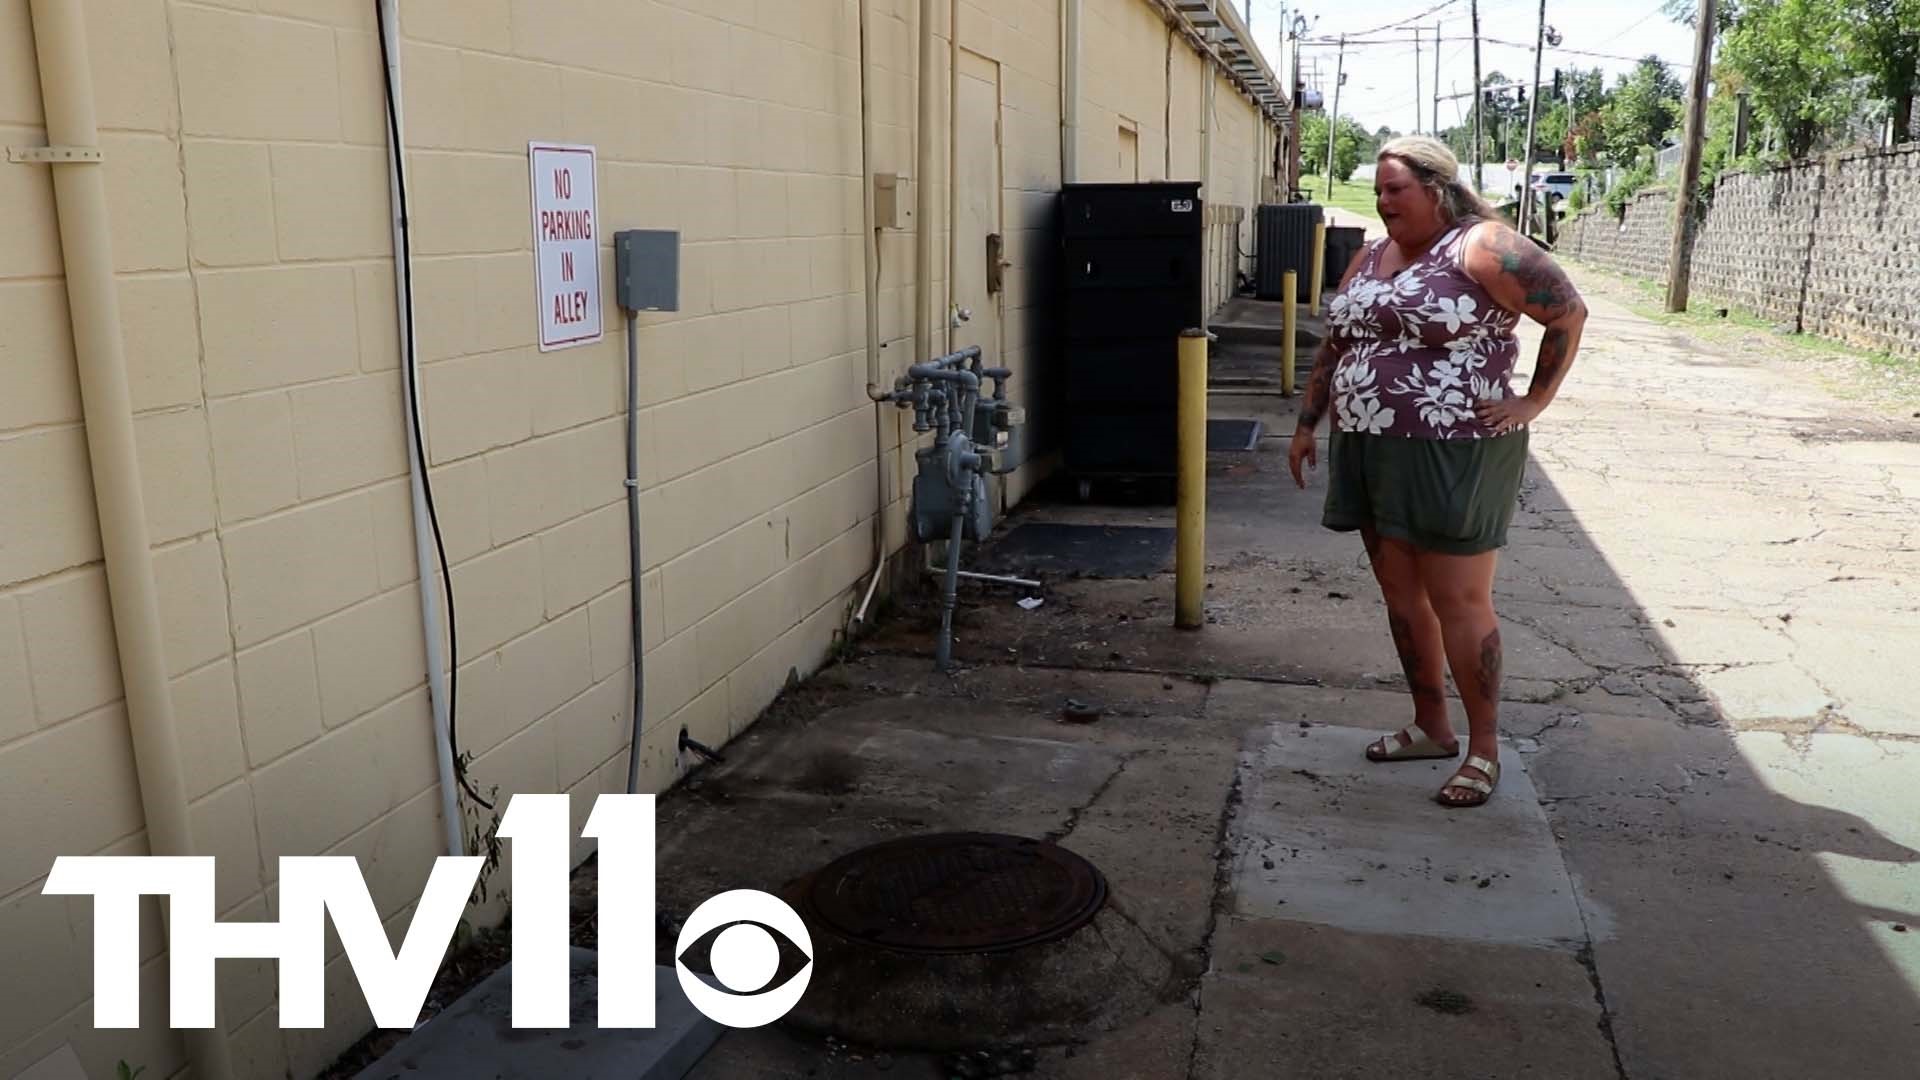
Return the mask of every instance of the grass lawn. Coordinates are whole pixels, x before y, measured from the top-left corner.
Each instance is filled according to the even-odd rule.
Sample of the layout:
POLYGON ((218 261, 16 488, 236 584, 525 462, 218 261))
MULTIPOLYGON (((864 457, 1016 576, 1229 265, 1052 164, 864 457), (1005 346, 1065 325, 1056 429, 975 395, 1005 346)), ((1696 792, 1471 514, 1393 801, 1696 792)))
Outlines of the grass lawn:
POLYGON ((1335 181, 1332 196, 1328 198, 1325 176, 1304 175, 1301 179, 1301 187, 1314 202, 1377 219, 1373 189, 1371 184, 1335 181))

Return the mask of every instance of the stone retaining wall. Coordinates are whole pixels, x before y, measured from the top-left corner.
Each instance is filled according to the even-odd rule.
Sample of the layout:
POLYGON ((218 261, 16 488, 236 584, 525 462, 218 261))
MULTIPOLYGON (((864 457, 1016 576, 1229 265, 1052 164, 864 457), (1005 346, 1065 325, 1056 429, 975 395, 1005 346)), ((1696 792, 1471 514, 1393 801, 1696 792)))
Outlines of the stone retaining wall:
MULTIPOLYGON (((1860 152, 1763 172, 1722 176, 1695 242, 1692 283, 1695 294, 1796 329, 1861 347, 1906 356, 1920 356, 1920 305, 1913 294, 1920 283, 1920 144, 1883 152, 1860 152)), ((1674 205, 1670 191, 1656 188, 1634 196, 1620 219, 1598 206, 1568 221, 1557 250, 1577 260, 1630 276, 1665 279, 1674 205)))

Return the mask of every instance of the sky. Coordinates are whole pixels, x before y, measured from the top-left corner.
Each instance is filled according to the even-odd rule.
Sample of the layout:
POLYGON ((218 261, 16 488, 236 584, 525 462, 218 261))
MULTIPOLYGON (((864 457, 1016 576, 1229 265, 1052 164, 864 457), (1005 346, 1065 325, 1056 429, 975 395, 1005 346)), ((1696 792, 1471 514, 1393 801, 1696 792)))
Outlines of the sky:
MULTIPOLYGON (((1346 53, 1347 82, 1340 92, 1339 110, 1372 131, 1384 125, 1403 133, 1413 129, 1417 99, 1421 130, 1431 129, 1434 86, 1433 26, 1438 21, 1442 38, 1439 82, 1448 93, 1473 86, 1470 0, 1390 0, 1378 3, 1336 3, 1326 0, 1252 0, 1252 34, 1277 71, 1282 70, 1278 55, 1283 8, 1289 24, 1297 11, 1311 22, 1300 53, 1309 87, 1319 85, 1332 105, 1337 48, 1312 44, 1345 33, 1365 36, 1365 40, 1402 39, 1389 43, 1350 46, 1346 53), (1414 46, 1410 34, 1416 25, 1421 29, 1417 90, 1414 46), (1389 29, 1379 28, 1411 19, 1415 21, 1389 29)), ((1682 79, 1688 74, 1693 48, 1693 30, 1666 17, 1663 0, 1546 0, 1547 24, 1561 33, 1561 50, 1547 49, 1540 78, 1547 83, 1555 66, 1601 67, 1608 72, 1608 84, 1648 52, 1662 56, 1682 79), (1623 60, 1581 56, 1562 49, 1615 54, 1623 60)), ((1539 10, 1538 0, 1479 0, 1482 37, 1522 44, 1521 48, 1482 41, 1482 73, 1500 72, 1520 82, 1530 77, 1539 10)), ((1440 104, 1441 127, 1455 125, 1469 103, 1465 98, 1440 104)), ((1247 0, 1230 0, 1245 14, 1247 0)))

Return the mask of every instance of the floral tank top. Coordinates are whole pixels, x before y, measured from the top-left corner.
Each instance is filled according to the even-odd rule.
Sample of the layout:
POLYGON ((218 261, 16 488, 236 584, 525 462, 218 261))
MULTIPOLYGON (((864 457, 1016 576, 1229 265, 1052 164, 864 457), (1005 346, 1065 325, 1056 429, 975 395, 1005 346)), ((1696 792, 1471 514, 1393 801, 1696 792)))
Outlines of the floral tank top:
POLYGON ((1338 358, 1332 385, 1334 425, 1343 432, 1435 439, 1483 438, 1493 434, 1474 412, 1479 403, 1501 400, 1511 395, 1510 380, 1518 354, 1517 315, 1497 305, 1463 268, 1468 236, 1478 218, 1458 221, 1424 253, 1388 280, 1376 276, 1387 239, 1370 242, 1348 287, 1332 299, 1326 323, 1338 358))

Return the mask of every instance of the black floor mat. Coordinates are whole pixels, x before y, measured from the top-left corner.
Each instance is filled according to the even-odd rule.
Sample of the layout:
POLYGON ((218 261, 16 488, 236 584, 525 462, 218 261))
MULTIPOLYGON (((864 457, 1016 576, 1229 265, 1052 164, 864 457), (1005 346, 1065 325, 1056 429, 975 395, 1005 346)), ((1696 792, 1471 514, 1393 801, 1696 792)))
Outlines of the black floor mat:
POLYGON ((1232 419, 1208 419, 1207 448, 1208 452, 1233 451, 1251 451, 1256 449, 1263 430, 1263 423, 1258 420, 1232 419))
POLYGON ((981 568, 990 572, 1053 576, 1080 576, 1105 578, 1150 577, 1170 568, 1175 544, 1175 531, 1171 528, 1040 523, 1028 523, 1016 527, 982 553, 981 568))

